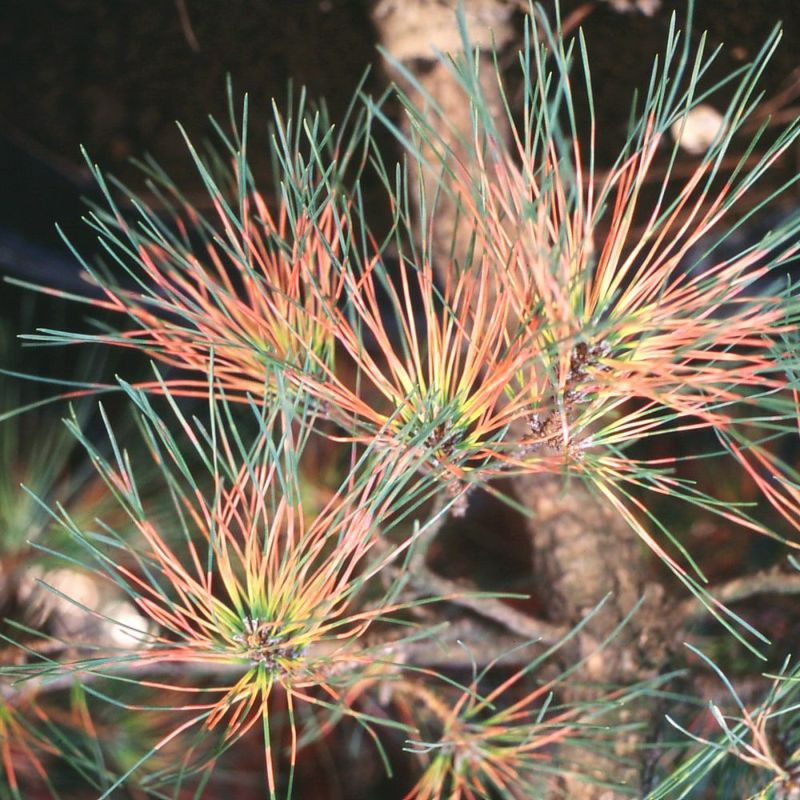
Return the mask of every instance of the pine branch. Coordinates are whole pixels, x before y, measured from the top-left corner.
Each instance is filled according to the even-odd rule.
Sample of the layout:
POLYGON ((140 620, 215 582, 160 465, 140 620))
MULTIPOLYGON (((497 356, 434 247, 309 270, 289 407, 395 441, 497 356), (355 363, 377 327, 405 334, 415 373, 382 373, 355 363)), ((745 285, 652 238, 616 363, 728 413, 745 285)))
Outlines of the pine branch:
MULTIPOLYGON (((516 666, 528 664, 541 653, 544 642, 538 641, 521 646, 519 637, 504 635, 468 620, 461 620, 436 629, 436 636, 431 638, 398 639, 392 631, 370 637, 370 642, 353 648, 353 661, 336 663, 336 672, 343 672, 360 667, 359 653, 368 653, 375 662, 397 663, 398 667, 411 666, 426 668, 483 668, 491 664, 516 666)), ((18 676, 25 667, 9 668, 5 670, 10 677, 17 673, 16 680, 10 679, 0 687, 0 698, 11 704, 35 696, 68 690, 77 683, 86 686, 101 680, 128 678, 138 681, 153 679, 181 679, 194 686, 208 680, 238 680, 252 668, 252 663, 198 661, 179 663, 155 660, 140 661, 136 653, 128 661, 120 653, 104 655, 94 650, 91 660, 83 663, 78 658, 58 666, 58 671, 53 675, 18 676), (96 663, 104 657, 108 659, 100 668, 96 663)), ((325 655, 330 646, 323 643, 308 647, 307 657, 313 659, 325 655)), ((61 655, 57 649, 50 647, 47 656, 56 665, 61 655)), ((64 642, 62 649, 67 651, 68 645, 64 642)))
MULTIPOLYGON (((551 645, 561 640, 569 630, 568 626, 556 625, 518 610, 499 598, 489 596, 475 587, 460 581, 449 579, 435 573, 426 563, 425 554, 427 548, 436 536, 447 518, 445 514, 440 514, 434 523, 425 527, 420 543, 413 546, 407 565, 393 564, 385 575, 386 580, 403 579, 418 598, 441 598, 449 603, 471 611, 480 617, 527 641, 538 642, 544 645, 551 645)), ((383 540, 379 540, 378 552, 389 553, 392 547, 383 540)), ((445 508, 438 499, 434 508, 445 508)))
MULTIPOLYGON (((709 589, 710 594, 722 603, 728 605, 764 595, 791 595, 800 594, 800 574, 784 572, 778 567, 734 579, 709 589)), ((709 610, 696 598, 692 597, 682 601, 676 610, 676 617, 689 623, 706 615, 709 610)))

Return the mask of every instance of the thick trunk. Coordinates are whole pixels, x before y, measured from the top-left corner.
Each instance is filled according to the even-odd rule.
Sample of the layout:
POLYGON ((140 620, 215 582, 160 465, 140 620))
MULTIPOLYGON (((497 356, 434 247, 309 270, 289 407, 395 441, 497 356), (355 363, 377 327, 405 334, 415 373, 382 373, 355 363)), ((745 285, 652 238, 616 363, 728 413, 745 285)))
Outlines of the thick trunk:
MULTIPOLYGON (((648 578, 649 571, 645 552, 636 534, 615 510, 573 478, 566 486, 560 476, 526 476, 515 479, 517 495, 533 515, 528 524, 532 542, 535 580, 551 621, 572 626, 580 622, 609 593, 609 598, 561 654, 563 668, 582 661, 582 667, 573 673, 562 694, 563 701, 573 703, 590 699, 597 686, 627 686, 657 675, 669 663, 673 637, 664 587, 648 578), (600 646, 621 624, 642 597, 642 605, 607 647, 600 646)), ((635 750, 652 736, 657 707, 642 700, 603 717, 602 724, 622 729, 614 742, 614 754, 584 750, 564 753, 565 758, 574 762, 581 773, 600 781, 624 783, 636 797, 646 769, 646 755, 635 750), (641 723, 642 728, 625 729, 633 723, 641 723)), ((566 797, 594 798, 605 800, 624 796, 565 776, 560 787, 566 797)))

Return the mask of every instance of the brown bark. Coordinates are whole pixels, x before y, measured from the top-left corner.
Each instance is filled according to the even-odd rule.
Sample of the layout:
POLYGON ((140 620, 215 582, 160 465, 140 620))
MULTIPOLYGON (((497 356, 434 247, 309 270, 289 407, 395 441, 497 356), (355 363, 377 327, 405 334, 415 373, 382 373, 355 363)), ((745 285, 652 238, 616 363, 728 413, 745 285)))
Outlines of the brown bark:
MULTIPOLYGON (((567 703, 590 699, 597 685, 626 686, 658 675, 670 661, 673 639, 669 612, 663 586, 649 579, 647 558, 637 535, 614 510, 574 479, 567 484, 558 476, 524 476, 515 480, 518 497, 533 515, 528 525, 533 545, 534 575, 552 621, 571 626, 578 624, 607 594, 611 596, 560 655, 565 668, 582 660, 582 667, 573 674, 563 693, 567 703), (600 647, 629 614, 642 597, 642 605, 607 647, 600 647)), ((599 780, 621 782, 637 792, 643 770, 643 757, 634 752, 652 733, 655 706, 642 702, 620 708, 614 718, 604 717, 602 723, 613 726, 639 722, 644 726, 621 735, 614 744, 615 756, 633 760, 632 767, 610 757, 586 751, 564 754, 579 764, 580 771, 599 780)), ((567 797, 610 799, 620 796, 606 789, 591 787, 574 778, 563 778, 561 787, 567 797)))

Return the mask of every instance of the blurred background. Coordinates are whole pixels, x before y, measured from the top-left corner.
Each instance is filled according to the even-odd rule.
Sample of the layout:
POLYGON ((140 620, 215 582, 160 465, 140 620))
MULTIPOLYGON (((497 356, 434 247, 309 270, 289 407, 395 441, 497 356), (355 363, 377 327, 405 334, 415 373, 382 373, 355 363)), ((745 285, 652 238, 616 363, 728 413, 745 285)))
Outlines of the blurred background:
MULTIPOLYGON (((307 87, 310 98, 325 98, 335 120, 349 104, 356 84, 369 67, 368 91, 379 92, 388 82, 376 49, 380 36, 370 0, 164 0, 141 2, 122 0, 4 0, 0 10, 0 270, 50 282, 69 283, 75 268, 54 230, 56 220, 81 247, 91 248, 93 238, 81 223, 81 195, 92 195, 94 188, 79 148, 84 145, 92 160, 138 189, 142 182, 129 159, 151 153, 181 187, 188 190, 197 177, 174 121, 180 121, 195 141, 210 133, 208 114, 226 118, 226 79, 229 75, 238 96, 248 91, 252 101, 253 153, 269 119, 271 98, 283 105, 289 83, 307 87)), ((589 44, 599 121, 599 162, 616 154, 624 133, 633 90, 644 86, 654 54, 663 46, 673 11, 680 21, 688 4, 683 0, 576 0, 563 0, 562 18, 580 20, 589 44)), ((720 76, 751 58, 775 24, 782 22, 785 37, 762 82, 767 97, 781 94, 781 112, 792 108, 800 90, 800 22, 796 0, 699 0, 696 5, 693 39, 708 29, 708 50, 725 43, 715 71, 720 76)), ((513 22, 521 37, 523 0, 508 0, 513 22)), ((3 312, 10 315, 18 303, 5 286, 3 312)), ((514 66, 514 45, 510 44, 504 64, 514 66)), ((553 16, 554 0, 545 0, 544 7, 553 16)))

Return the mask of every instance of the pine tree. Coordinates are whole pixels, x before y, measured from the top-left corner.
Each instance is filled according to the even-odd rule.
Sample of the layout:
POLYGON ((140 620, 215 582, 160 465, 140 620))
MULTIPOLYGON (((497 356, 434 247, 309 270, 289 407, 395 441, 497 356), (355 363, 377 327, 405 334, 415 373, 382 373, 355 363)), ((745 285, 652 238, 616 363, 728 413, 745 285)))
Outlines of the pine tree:
MULTIPOLYGON (((62 428, 38 399, 11 402, 35 421, 24 443, 14 420, 3 425, 5 471, 25 485, 2 499, 3 694, 0 700, 0 797, 131 798, 385 796, 414 798, 543 797, 800 797, 800 668, 792 655, 760 677, 735 675, 732 654, 763 659, 769 640, 729 606, 746 595, 797 592, 800 564, 713 587, 682 536, 680 519, 715 520, 796 549, 800 544, 800 479, 794 466, 798 419, 798 309, 790 268, 799 248, 800 217, 789 218, 734 254, 726 240, 778 197, 750 200, 758 182, 800 139, 800 119, 777 130, 760 116, 759 79, 781 36, 776 29, 753 61, 716 84, 707 79, 715 57, 674 26, 630 117, 627 136, 610 170, 597 167, 590 54, 583 39, 532 6, 519 59, 520 108, 510 96, 496 57, 471 45, 461 10, 461 49, 438 59, 468 113, 469 127, 454 122, 410 68, 394 61, 402 86, 375 100, 358 92, 342 126, 300 97, 290 115, 273 108, 270 189, 249 165, 248 101, 229 91, 230 119, 213 150, 186 144, 206 192, 202 199, 185 194, 153 160, 145 161, 146 194, 138 195, 87 161, 105 199, 87 217, 106 254, 97 264, 72 248, 88 279, 84 295, 54 295, 87 304, 99 316, 94 331, 39 330, 29 341, 125 352, 112 375, 78 377, 61 398, 74 402, 62 428), (546 615, 499 576, 500 592, 454 577, 443 564, 458 557, 457 537, 488 497, 533 535, 534 569, 546 615), (728 98, 716 136, 687 172, 679 168, 680 131, 692 111, 714 95, 728 98), (696 627, 702 619, 725 631, 723 647, 706 651, 696 627), (374 224, 365 186, 380 190, 389 223, 374 224), (389 129, 403 151, 398 163, 376 144, 376 131, 389 129), (709 674, 721 690, 707 703, 709 674), (648 571, 648 552, 665 569, 648 571)), ((488 524, 481 533, 503 549, 505 531, 488 524)), ((8 363, 5 380, 17 385, 20 371, 8 363)))

